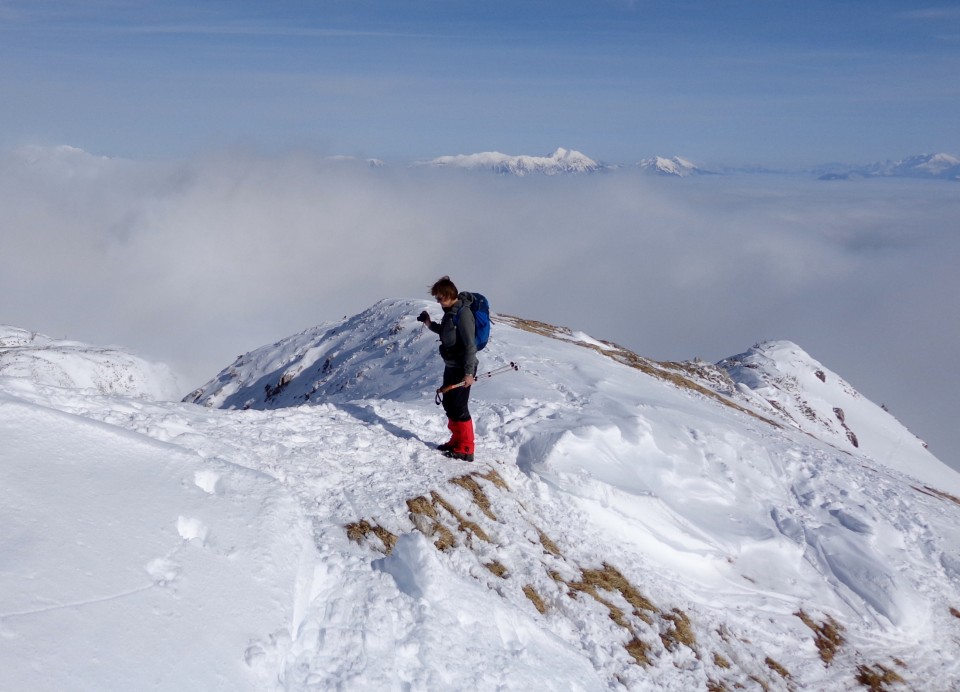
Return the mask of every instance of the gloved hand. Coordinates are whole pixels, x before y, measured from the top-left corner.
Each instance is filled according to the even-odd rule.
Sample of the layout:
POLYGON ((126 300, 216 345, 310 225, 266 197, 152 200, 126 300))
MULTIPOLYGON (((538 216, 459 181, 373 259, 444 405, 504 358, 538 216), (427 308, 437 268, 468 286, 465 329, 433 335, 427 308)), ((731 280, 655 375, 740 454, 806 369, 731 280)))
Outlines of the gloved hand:
POLYGON ((423 310, 417 318, 418 321, 425 323, 429 323, 432 321, 427 311, 423 310))

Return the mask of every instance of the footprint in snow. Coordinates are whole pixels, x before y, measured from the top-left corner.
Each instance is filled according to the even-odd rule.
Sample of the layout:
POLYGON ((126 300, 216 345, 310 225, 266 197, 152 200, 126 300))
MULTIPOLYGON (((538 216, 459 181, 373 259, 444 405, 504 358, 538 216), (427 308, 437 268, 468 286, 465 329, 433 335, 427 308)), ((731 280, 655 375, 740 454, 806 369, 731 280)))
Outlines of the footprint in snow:
POLYGON ((179 576, 180 570, 180 566, 175 562, 167 558, 157 558, 148 563, 144 568, 150 576, 155 584, 160 585, 165 585, 173 581, 179 576))
POLYGON ((196 471, 194 477, 194 482, 196 486, 205 492, 212 495, 220 493, 220 474, 207 470, 196 471))
POLYGON ((197 539, 204 545, 208 534, 208 529, 204 523, 198 519, 180 516, 177 522, 177 528, 178 532, 183 539, 187 541, 197 539))

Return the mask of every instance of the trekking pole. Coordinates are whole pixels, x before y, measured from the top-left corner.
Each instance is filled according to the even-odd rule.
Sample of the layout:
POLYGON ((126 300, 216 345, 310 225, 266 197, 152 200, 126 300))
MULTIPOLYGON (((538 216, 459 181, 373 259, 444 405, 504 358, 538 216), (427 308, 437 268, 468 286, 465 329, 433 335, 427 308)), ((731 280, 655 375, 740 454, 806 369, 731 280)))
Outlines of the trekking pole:
MULTIPOLYGON (((519 365, 515 362, 510 362, 509 364, 475 376, 475 381, 482 379, 486 379, 507 372, 519 370, 519 365)), ((444 386, 436 390, 435 404, 441 405, 443 400, 443 395, 452 390, 458 388, 465 386, 465 382, 458 383, 444 386)))

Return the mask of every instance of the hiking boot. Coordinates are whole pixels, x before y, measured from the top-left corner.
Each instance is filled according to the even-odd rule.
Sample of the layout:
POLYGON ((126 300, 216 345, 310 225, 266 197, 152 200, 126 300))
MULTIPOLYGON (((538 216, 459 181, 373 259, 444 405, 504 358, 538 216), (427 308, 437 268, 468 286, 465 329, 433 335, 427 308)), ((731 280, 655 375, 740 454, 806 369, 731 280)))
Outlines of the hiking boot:
POLYGON ((442 452, 445 452, 456 449, 459 443, 459 437, 460 435, 458 426, 453 420, 448 420, 447 426, 451 433, 451 437, 447 442, 437 445, 437 449, 442 452))
POLYGON ((474 454, 470 453, 465 453, 456 451, 451 449, 443 452, 444 456, 449 458, 471 462, 474 460, 474 454))

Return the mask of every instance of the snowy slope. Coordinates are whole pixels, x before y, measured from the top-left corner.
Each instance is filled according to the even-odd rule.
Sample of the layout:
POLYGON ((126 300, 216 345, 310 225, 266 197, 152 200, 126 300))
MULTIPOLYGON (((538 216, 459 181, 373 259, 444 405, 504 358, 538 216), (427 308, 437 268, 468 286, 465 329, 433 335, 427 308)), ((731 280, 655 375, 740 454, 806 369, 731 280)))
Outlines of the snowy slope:
POLYGON ((100 415, 118 405, 134 414, 144 404, 138 400, 92 400, 76 391, 15 392, 0 393, 0 470, 5 498, 0 510, 0 642, 0 690, 39 690, 231 689, 251 636, 268 629, 288 627, 293 614, 289 592, 296 579, 300 537, 293 532, 302 520, 295 500, 281 493, 266 475, 222 461, 206 460, 181 445, 163 443, 144 434, 97 422, 85 409, 92 405, 100 415), (61 410, 79 406, 80 415, 61 410))
MULTIPOLYGON (((882 447, 884 430, 856 429, 862 448, 846 448, 836 432, 799 429, 767 401, 777 392, 737 385, 720 367, 652 362, 586 335, 518 318, 497 317, 481 371, 515 360, 521 370, 478 382, 472 399, 479 441, 476 463, 451 462, 431 448, 447 431, 433 399, 439 368, 435 337, 414 320, 432 302, 395 300, 378 303, 360 315, 310 329, 243 356, 188 398, 191 403, 166 403, 41 385, 26 378, 0 379, 0 471, 7 497, 0 520, 13 529, 0 539, 0 689, 353 689, 556 690, 859 689, 862 680, 887 678, 876 689, 952 689, 960 683, 956 635, 960 610, 960 477, 944 468, 938 486, 894 468, 882 454, 862 454, 882 447)), ((769 374, 801 372, 813 360, 783 345, 764 349, 769 374)))
POLYGON ((440 168, 457 168, 469 170, 489 170, 502 174, 522 176, 533 173, 552 175, 567 173, 592 173, 603 169, 602 165, 577 151, 559 148, 549 156, 509 155, 498 152, 487 152, 465 155, 443 156, 431 160, 422 165, 440 168))
POLYGON ((119 348, 98 347, 78 342, 53 339, 38 333, 7 326, 0 325, 0 377, 15 377, 26 378, 39 384, 94 390, 102 394, 119 394, 160 399, 177 399, 178 385, 172 371, 165 365, 148 361, 119 348))
POLYGON ((924 442, 911 433, 884 409, 865 398, 838 375, 824 366, 792 342, 780 341, 760 344, 742 354, 726 359, 719 364, 739 386, 737 391, 767 415, 777 418, 841 449, 858 453, 934 485, 950 486, 956 474, 939 461, 928 451, 924 442))

